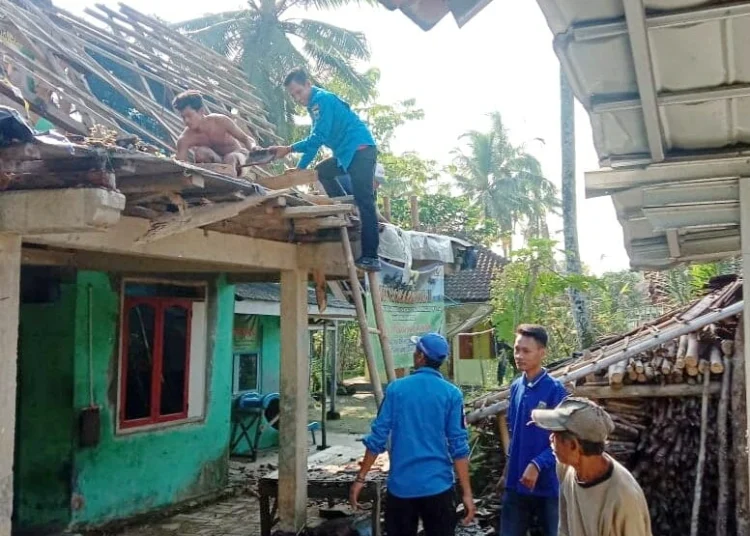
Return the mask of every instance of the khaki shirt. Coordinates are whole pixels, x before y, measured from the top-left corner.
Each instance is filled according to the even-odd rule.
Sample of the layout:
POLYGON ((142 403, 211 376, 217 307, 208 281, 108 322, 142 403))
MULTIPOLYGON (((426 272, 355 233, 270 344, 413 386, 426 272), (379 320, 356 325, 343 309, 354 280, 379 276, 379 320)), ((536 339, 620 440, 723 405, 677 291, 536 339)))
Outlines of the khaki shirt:
POLYGON ((559 536, 652 536, 649 512, 643 491, 635 479, 628 470, 612 458, 607 456, 611 464, 611 470, 599 481, 586 484, 582 484, 577 481, 575 471, 572 467, 558 464, 557 469, 560 485, 560 509, 559 536))

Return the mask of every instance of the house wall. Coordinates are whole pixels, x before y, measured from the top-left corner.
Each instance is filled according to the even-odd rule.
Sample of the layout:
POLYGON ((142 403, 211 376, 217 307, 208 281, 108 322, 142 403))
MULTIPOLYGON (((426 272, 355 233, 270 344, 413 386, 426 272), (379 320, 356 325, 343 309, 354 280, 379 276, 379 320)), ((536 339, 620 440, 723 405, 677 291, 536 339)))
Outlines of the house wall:
POLYGON ((119 282, 102 273, 79 272, 74 282, 62 286, 61 298, 52 304, 21 305, 20 374, 17 438, 15 528, 21 530, 97 525, 132 516, 219 490, 225 485, 228 473, 228 450, 232 371, 231 348, 234 290, 223 278, 209 285, 205 404, 204 417, 195 422, 121 434, 115 433, 118 390, 120 301, 119 282), (94 401, 101 409, 101 434, 98 446, 85 448, 78 443, 78 422, 80 411, 90 405, 89 374, 89 285, 92 298, 92 360, 94 401))
POLYGON ((40 304, 22 304, 20 309, 18 414, 17 413, 14 508, 14 527, 23 531, 52 531, 64 528, 70 520, 70 487, 74 445, 75 417, 73 409, 73 390, 74 322, 76 307, 76 284, 62 284, 60 298, 52 303, 40 304))
MULTIPOLYGON (((259 315, 260 343, 260 394, 278 393, 280 388, 280 317, 275 316, 259 315)), ((262 449, 278 446, 278 432, 274 429, 267 427, 262 433, 258 447, 262 449)), ((247 441, 243 438, 235 448, 233 454, 240 455, 249 455, 251 451, 247 441)), ((257 424, 250 427, 249 437, 253 438, 256 432, 257 424)), ((236 438, 241 433, 238 427, 234 432, 236 438)))
POLYGON ((234 290, 223 278, 209 285, 207 300, 208 308, 208 338, 205 418, 199 422, 166 426, 156 430, 143 430, 117 435, 116 429, 118 385, 120 300, 118 283, 103 273, 80 272, 78 278, 76 315, 74 368, 75 380, 74 405, 76 412, 89 405, 88 322, 87 292, 91 284, 93 297, 93 362, 95 402, 101 406, 102 423, 100 444, 95 447, 76 449, 74 459, 72 524, 76 526, 100 524, 173 504, 218 490, 225 485, 228 473, 228 447, 231 393, 231 340, 233 316, 234 290))
MULTIPOLYGON (((462 347, 461 339, 465 337, 453 337, 452 352, 454 363, 454 382, 459 385, 468 386, 492 386, 496 385, 497 364, 492 347, 492 338, 490 332, 471 337, 470 352, 467 352, 467 345, 465 340, 462 347)), ((487 321, 479 324, 470 330, 473 333, 485 331, 491 328, 491 324, 487 321)))

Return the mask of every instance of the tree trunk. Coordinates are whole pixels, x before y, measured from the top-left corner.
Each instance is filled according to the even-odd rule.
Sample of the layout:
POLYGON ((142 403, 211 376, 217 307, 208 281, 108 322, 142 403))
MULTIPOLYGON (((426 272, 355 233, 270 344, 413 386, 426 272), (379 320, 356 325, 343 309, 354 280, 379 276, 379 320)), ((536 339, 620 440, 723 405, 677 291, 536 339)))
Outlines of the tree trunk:
MULTIPOLYGON (((575 137, 574 97, 564 72, 561 67, 560 72, 561 129, 562 163, 562 199, 564 234, 564 243, 566 254, 566 272, 573 274, 582 274, 582 269, 578 241, 576 203, 575 137)), ((571 288, 569 292, 571 301, 572 312, 575 322, 579 344, 581 348, 587 348, 593 344, 589 309, 585 296, 580 290, 571 288)))

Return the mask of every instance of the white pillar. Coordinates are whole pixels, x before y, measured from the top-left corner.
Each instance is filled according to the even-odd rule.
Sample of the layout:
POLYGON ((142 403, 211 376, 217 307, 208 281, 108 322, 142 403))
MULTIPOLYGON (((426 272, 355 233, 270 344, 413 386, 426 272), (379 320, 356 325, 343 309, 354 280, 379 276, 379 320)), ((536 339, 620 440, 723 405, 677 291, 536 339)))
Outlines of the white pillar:
POLYGON ((21 239, 20 235, 0 234, 0 536, 11 536, 11 518, 13 503, 13 467, 15 438, 17 345, 19 321, 19 298, 21 255, 21 239))
POLYGON ((280 430, 278 500, 281 530, 296 533, 300 532, 305 526, 307 501, 307 431, 309 386, 308 382, 309 338, 307 311, 307 272, 298 270, 294 271, 282 271, 281 276, 281 350, 280 403, 281 407, 280 430))
MULTIPOLYGON (((746 407, 750 411, 750 178, 739 178, 741 250, 742 256, 743 286, 744 308, 742 316, 743 320, 744 358, 745 362, 744 371, 745 375, 746 407)), ((750 417, 748 423, 750 434, 750 417)), ((750 465, 750 450, 748 456, 750 465)), ((750 483, 750 477, 746 481, 750 483)))

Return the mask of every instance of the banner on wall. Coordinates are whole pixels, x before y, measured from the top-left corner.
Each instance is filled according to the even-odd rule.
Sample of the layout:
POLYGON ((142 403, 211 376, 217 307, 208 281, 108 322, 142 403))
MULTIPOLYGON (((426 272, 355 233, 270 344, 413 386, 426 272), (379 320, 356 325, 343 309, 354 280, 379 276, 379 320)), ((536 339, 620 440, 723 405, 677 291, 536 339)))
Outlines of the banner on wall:
MULTIPOLYGON (((444 300, 444 267, 440 263, 407 272, 406 278, 403 268, 383 262, 381 258, 382 269, 378 274, 380 289, 387 332, 394 361, 395 368, 410 368, 413 364, 413 354, 414 348, 410 341, 411 336, 432 332, 443 333, 445 323, 444 300)), ((380 341, 377 335, 371 335, 381 379, 385 379, 380 341)), ((376 325, 368 278, 367 314, 369 326, 375 329, 376 325)))
POLYGON ((260 346, 260 333, 259 317, 255 315, 234 314, 233 342, 233 350, 235 353, 257 351, 260 346))

